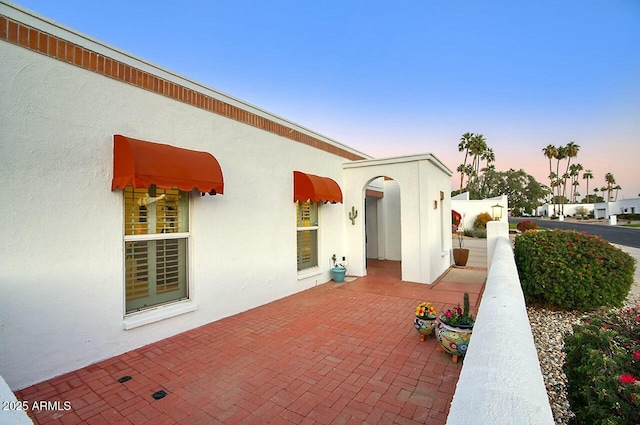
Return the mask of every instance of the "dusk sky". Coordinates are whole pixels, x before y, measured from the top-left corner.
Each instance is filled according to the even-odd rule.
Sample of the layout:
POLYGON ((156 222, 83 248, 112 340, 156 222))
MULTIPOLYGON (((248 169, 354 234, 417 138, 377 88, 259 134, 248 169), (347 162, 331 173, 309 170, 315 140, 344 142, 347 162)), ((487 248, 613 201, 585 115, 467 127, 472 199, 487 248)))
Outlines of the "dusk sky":
MULTIPOLYGON (((549 165, 541 150, 549 144, 564 145, 572 140, 581 147, 576 161, 594 172, 589 188, 605 186, 604 174, 611 171, 622 188, 618 198, 637 198, 640 189, 640 0, 570 0, 504 1, 456 0, 352 1, 270 0, 150 1, 22 0, 17 3, 66 26, 198 82, 266 110, 375 157, 431 152, 454 171, 464 158, 456 149, 461 135, 466 132, 482 133, 496 155, 496 170, 523 169, 542 183, 548 184, 549 165)), ((453 175, 452 187, 457 190, 460 176, 453 175)), ((580 179, 579 193, 585 196, 585 181, 580 179)))

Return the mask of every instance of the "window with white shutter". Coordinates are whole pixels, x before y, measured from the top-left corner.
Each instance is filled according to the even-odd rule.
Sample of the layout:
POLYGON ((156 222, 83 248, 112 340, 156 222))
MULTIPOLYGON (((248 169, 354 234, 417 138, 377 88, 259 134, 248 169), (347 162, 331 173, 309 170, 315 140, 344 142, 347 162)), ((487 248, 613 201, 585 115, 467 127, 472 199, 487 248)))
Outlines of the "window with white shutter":
POLYGON ((310 201, 304 202, 296 201, 297 221, 296 225, 297 233, 297 270, 300 271, 318 266, 318 204, 310 201))
POLYGON ((189 198, 188 193, 173 189, 157 189, 153 186, 148 189, 134 189, 127 185, 124 191, 124 220, 125 224, 124 247, 126 313, 132 313, 163 304, 188 298, 187 265, 189 231, 188 216, 188 208, 189 198))

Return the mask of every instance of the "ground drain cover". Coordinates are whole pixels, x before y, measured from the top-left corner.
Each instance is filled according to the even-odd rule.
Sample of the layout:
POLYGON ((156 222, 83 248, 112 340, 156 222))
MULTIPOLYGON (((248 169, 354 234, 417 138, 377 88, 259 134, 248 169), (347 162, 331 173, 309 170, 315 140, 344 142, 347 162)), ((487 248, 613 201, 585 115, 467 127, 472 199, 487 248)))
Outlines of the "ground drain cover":
POLYGON ((159 390, 161 391, 158 391, 153 394, 152 395, 153 398, 157 400, 164 398, 167 394, 164 390, 159 390))
POLYGON ((130 376, 124 376, 119 379, 118 380, 119 383, 123 383, 128 381, 132 379, 132 377, 130 376))

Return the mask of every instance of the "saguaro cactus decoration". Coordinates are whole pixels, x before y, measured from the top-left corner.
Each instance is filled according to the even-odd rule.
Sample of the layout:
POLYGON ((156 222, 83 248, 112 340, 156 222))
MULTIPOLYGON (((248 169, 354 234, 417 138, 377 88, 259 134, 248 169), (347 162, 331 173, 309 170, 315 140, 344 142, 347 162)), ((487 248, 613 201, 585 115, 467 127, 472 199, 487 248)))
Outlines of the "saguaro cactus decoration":
POLYGON ((349 218, 352 222, 352 225, 355 225, 355 220, 358 214, 358 212, 359 211, 355 210, 355 206, 352 206, 352 209, 350 213, 349 211, 349 218))

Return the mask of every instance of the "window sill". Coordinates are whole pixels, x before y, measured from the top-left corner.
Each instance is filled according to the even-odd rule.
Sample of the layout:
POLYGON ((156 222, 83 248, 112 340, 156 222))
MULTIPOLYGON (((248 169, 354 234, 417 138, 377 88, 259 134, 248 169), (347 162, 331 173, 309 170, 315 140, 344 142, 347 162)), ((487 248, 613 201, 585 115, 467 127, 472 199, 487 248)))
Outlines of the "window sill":
POLYGON ((128 330, 173 317, 197 310, 197 304, 189 300, 181 302, 157 307, 153 309, 131 314, 124 318, 124 329, 128 330))
POLYGON ((298 280, 302 280, 306 278, 314 276, 319 275, 323 272, 322 271, 319 267, 313 267, 315 268, 306 269, 298 272, 297 278, 298 280))

